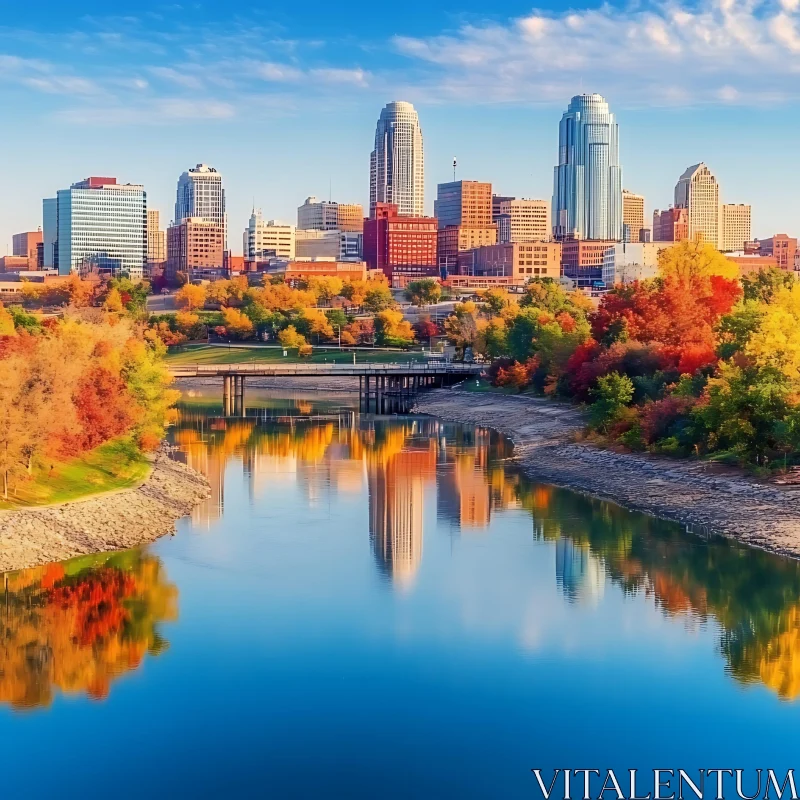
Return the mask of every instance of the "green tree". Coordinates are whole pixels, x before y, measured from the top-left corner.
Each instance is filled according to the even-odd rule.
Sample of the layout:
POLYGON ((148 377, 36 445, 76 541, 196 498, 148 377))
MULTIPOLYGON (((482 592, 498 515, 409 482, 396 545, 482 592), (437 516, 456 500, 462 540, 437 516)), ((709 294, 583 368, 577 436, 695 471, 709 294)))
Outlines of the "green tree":
POLYGON ((608 424, 622 408, 630 404, 634 394, 634 385, 629 377, 618 372, 611 372, 598 378, 596 386, 592 391, 594 401, 591 411, 591 417, 593 425, 603 431, 607 430, 608 424))
POLYGON ((405 292, 406 298, 415 306, 422 307, 438 303, 441 296, 441 287, 438 281, 432 278, 424 278, 419 280, 409 282, 405 292))
POLYGON ((363 304, 366 309, 374 313, 378 313, 390 308, 394 303, 391 291, 387 285, 380 284, 369 287, 365 295, 363 304))
POLYGON ((774 267, 773 268, 760 270, 746 274, 741 279, 741 284, 745 300, 759 301, 765 303, 771 302, 776 290, 783 288, 791 288, 796 280, 794 273, 774 267))

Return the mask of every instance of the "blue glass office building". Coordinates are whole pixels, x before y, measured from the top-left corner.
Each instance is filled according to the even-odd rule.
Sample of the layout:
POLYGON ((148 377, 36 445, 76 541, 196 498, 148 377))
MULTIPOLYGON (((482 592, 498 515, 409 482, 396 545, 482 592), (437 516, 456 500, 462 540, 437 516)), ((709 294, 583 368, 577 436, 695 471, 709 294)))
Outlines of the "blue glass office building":
POLYGON ((618 126, 606 100, 599 94, 574 96, 559 125, 559 147, 558 164, 555 168, 552 210, 554 236, 559 239, 572 238, 620 241, 623 235, 622 172, 619 162, 618 126))

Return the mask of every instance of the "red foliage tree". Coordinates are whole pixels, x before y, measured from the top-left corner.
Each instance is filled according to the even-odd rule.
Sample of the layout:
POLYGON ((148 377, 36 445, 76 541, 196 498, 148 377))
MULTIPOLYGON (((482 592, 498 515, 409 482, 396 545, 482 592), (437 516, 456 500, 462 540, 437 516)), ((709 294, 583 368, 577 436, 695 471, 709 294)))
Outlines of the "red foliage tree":
POLYGON ((130 409, 134 404, 123 399, 127 392, 124 381, 101 366, 95 366, 83 379, 74 400, 81 431, 70 444, 81 450, 92 449, 107 440, 123 433, 130 428, 135 420, 130 409))

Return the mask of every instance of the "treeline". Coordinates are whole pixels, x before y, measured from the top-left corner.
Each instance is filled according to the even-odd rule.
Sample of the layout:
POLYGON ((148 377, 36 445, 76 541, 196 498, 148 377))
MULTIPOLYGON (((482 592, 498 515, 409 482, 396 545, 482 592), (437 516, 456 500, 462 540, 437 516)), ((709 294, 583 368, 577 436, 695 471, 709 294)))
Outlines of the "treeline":
POLYGON ((62 318, 43 318, 16 308, 7 310, 0 305, 0 476, 4 500, 15 483, 46 473, 56 462, 75 457, 116 437, 125 437, 135 451, 155 449, 162 438, 178 393, 168 388, 171 379, 161 360, 165 347, 156 337, 146 336, 143 327, 128 314, 97 309, 68 309, 62 318))
POLYGON ((385 280, 343 280, 332 277, 313 278, 294 286, 279 280, 266 280, 262 286, 250 287, 245 277, 199 285, 186 284, 176 294, 176 301, 181 311, 154 317, 151 322, 152 330, 169 346, 206 337, 210 332, 223 339, 244 340, 256 338, 273 339, 286 347, 305 351, 315 344, 342 342, 342 346, 373 345, 404 347, 410 345, 416 337, 429 338, 439 330, 430 323, 420 325, 415 330, 398 309, 385 280))
POLYGON ((793 274, 774 269, 738 279, 736 266, 708 244, 684 241, 660 253, 658 278, 615 287, 594 307, 582 294, 567 292, 550 280, 533 281, 519 302, 498 291, 488 292, 484 307, 461 303, 445 324, 452 342, 494 359, 489 372, 494 385, 561 396, 589 404, 594 435, 632 449, 684 455, 720 454, 744 462, 769 466, 794 460, 800 447, 800 286, 793 274))

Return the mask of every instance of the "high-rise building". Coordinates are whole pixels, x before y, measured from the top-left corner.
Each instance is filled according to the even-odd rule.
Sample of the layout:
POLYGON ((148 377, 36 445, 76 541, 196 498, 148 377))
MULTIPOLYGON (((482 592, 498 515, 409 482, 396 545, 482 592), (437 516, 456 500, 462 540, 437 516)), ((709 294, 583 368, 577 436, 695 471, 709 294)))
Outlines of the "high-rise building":
POLYGON ((370 159, 370 217, 378 203, 396 204, 400 215, 424 216, 424 168, 423 139, 417 112, 410 102, 396 101, 387 104, 382 110, 376 127, 375 146, 370 159))
POLYGON ((492 194, 491 183, 467 180, 437 184, 437 198, 434 204, 434 213, 440 228, 456 225, 487 228, 492 226, 492 194))
POLYGON ((166 252, 166 232, 160 226, 160 212, 155 209, 148 209, 147 214, 147 259, 148 265, 159 265, 164 263, 167 257, 166 252))
POLYGON ((717 248, 721 243, 720 228, 719 185, 707 166, 702 162, 688 168, 681 176, 675 188, 674 197, 674 207, 687 209, 688 238, 693 240, 699 236, 706 242, 717 248))
POLYGON ((58 203, 57 198, 44 198, 43 203, 43 265, 44 269, 58 269, 58 203))
POLYGON ((182 174, 178 180, 174 222, 178 223, 188 218, 202 219, 220 226, 226 229, 226 215, 225 196, 221 175, 216 169, 205 164, 199 164, 182 174))
POLYGON ((746 204, 721 204, 720 209, 720 240, 719 249, 724 252, 742 251, 745 243, 751 241, 751 206, 746 204))
POLYGON ((38 256, 40 245, 43 245, 43 233, 41 227, 40 230, 15 234, 12 237, 12 254, 16 257, 23 257, 27 259, 29 271, 38 269, 38 256))
POLYGON ((203 218, 189 217, 167 228, 167 260, 165 276, 173 282, 179 272, 191 279, 197 277, 221 276, 224 268, 224 228, 217 223, 203 218))
POLYGON ((670 208, 663 211, 657 210, 653 211, 653 218, 652 241, 657 242, 679 242, 688 239, 688 210, 684 208, 670 208))
POLYGON ((304 204, 297 209, 297 228, 304 230, 320 230, 324 231, 335 230, 353 232, 363 232, 363 207, 359 204, 346 204, 330 201, 319 201, 315 196, 310 196, 305 200, 304 204))
POLYGON ((622 171, 619 161, 618 126, 606 100, 599 94, 583 95, 573 97, 559 124, 559 146, 558 163, 554 172, 553 219, 554 234, 558 239, 573 238, 617 241, 622 239, 623 218, 622 211, 622 171))
MULTIPOLYGON (((502 213, 500 209, 503 202, 515 200, 516 198, 512 196, 505 196, 493 194, 492 197, 492 221, 497 223, 497 217, 502 213)), ((551 224, 548 220, 548 226, 551 224)))
POLYGON ((623 189, 622 195, 623 211, 623 240, 627 242, 638 242, 641 240, 642 232, 645 227, 644 207, 645 203, 643 196, 623 189))
MULTIPOLYGON (((59 274, 96 272, 115 275, 125 272, 132 279, 142 279, 147 258, 147 228, 146 195, 143 185, 117 184, 116 177, 91 177, 58 192, 55 205, 56 233, 59 274)), ((53 210, 52 201, 46 200, 44 205, 45 219, 45 244, 52 239, 53 210)))
POLYGON ((551 223, 551 204, 549 200, 526 199, 512 199, 503 199, 498 205, 498 215, 493 218, 498 226, 498 242, 511 243, 537 241, 548 241, 551 237, 552 232, 551 223))
POLYGON ((497 244, 497 224, 492 222, 492 198, 491 183, 463 180, 439 184, 434 209, 439 229, 438 240, 439 268, 448 272, 455 272, 459 252, 477 247, 497 244))
POLYGON ((254 209, 251 215, 248 226, 244 231, 243 244, 243 252, 247 260, 254 260, 271 255, 278 258, 294 259, 296 254, 296 230, 294 226, 281 223, 275 220, 265 221, 262 217, 261 211, 254 209))
POLYGON ((411 279, 438 275, 437 262, 437 221, 434 217, 400 216, 397 205, 378 203, 373 210, 372 216, 364 221, 363 254, 369 269, 381 269, 393 285, 399 286, 411 279))

